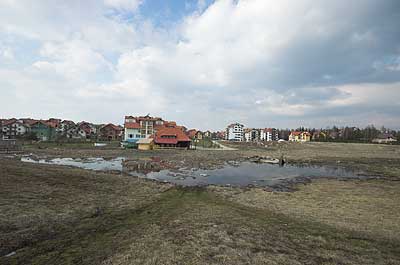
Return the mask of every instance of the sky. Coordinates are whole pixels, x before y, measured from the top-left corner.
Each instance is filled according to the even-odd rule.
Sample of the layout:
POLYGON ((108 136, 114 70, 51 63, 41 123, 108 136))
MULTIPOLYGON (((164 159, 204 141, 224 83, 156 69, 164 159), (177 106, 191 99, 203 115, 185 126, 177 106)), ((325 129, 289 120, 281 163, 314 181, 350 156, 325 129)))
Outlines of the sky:
POLYGON ((56 117, 81 121, 122 124, 125 115, 152 115, 175 121, 189 128, 220 130, 230 123, 239 122, 246 126, 259 128, 270 127, 282 128, 342 126, 365 126, 371 124, 400 130, 400 0, 318 0, 84 0, 0 0, 0 118, 23 117, 43 118, 56 117))

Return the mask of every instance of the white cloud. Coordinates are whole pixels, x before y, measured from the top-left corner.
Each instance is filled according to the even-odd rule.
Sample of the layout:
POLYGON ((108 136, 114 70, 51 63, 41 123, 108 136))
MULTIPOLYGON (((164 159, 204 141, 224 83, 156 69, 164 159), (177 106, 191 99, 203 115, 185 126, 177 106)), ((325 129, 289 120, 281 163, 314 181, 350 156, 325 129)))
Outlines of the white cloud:
POLYGON ((9 47, 1 48, 0 46, 0 57, 4 58, 6 60, 13 60, 14 58, 14 54, 13 50, 9 47))
POLYGON ((51 42, 45 43, 40 51, 40 55, 49 61, 37 61, 32 65, 41 70, 53 71, 59 75, 71 80, 76 79, 84 80, 99 72, 102 73, 110 71, 113 72, 113 66, 99 53, 95 51, 85 42, 76 40, 72 40, 72 41, 60 43, 55 43, 51 42))
POLYGON ((126 11, 135 11, 139 6, 142 2, 142 0, 104 0, 105 5, 109 7, 115 8, 119 10, 126 11))
MULTIPOLYGON (((198 1, 194 12, 169 28, 161 28, 138 15, 142 1, 114 0, 94 1, 39 1, 0 1, 0 36, 18 40, 16 49, 29 50, 29 58, 20 69, 9 69, 19 80, 8 81, 1 89, 8 87, 22 95, 27 86, 33 91, 40 91, 43 96, 64 97, 59 106, 47 105, 49 113, 59 114, 63 107, 70 109, 68 103, 75 102, 74 116, 89 115, 87 109, 98 109, 90 114, 98 120, 108 117, 118 121, 127 113, 157 113, 170 119, 175 119, 193 127, 218 129, 236 119, 251 126, 265 126, 268 121, 282 127, 291 126, 299 121, 314 123, 313 127, 334 120, 334 115, 324 111, 338 112, 344 107, 356 115, 358 106, 375 106, 383 110, 383 101, 390 107, 398 106, 396 93, 400 80, 394 76, 386 76, 399 70, 398 61, 372 68, 373 62, 384 62, 387 54, 398 54, 399 47, 393 39, 398 29, 382 30, 393 23, 377 21, 391 18, 384 15, 391 10, 383 4, 377 8, 373 0, 348 2, 344 1, 310 1, 220 0, 205 8, 204 1, 198 1), (31 48, 23 46, 24 40, 34 44, 31 48), (372 27, 369 17, 378 17, 372 27), (323 111, 326 119, 315 116, 323 111), (125 21, 126 11, 131 17, 125 21)), ((10 53, 0 47, 0 57, 17 58, 18 52, 10 53)), ((23 107, 29 114, 32 104, 27 97, 23 107)), ((392 113, 386 112, 386 120, 400 122, 398 118, 390 119, 392 113)))

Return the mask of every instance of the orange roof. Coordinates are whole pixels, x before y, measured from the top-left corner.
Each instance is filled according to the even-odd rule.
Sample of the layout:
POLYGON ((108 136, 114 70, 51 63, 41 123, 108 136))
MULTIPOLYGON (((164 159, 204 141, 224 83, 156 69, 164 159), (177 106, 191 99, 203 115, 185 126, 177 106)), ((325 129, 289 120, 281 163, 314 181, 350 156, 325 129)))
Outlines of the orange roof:
POLYGON ((189 142, 190 140, 188 136, 180 129, 182 128, 172 127, 163 127, 165 128, 161 128, 156 132, 155 137, 155 143, 157 143, 176 144, 178 142, 189 142))
POLYGON ((125 128, 130 129, 140 129, 141 127, 139 123, 138 123, 128 122, 130 123, 125 123, 125 128))
POLYGON ((106 127, 111 127, 113 130, 120 131, 124 129, 119 126, 115 125, 111 123, 107 124, 102 127, 102 129, 106 127))
POLYGON ((45 125, 49 127, 55 128, 56 126, 55 124, 42 120, 38 120, 33 122, 30 124, 32 126, 39 123, 45 125))
POLYGON ((7 126, 12 124, 18 121, 16 120, 18 119, 13 118, 12 119, 6 120, 3 121, 3 126, 7 126))
POLYGON ((308 132, 303 132, 295 131, 290 133, 293 135, 298 136, 302 134, 305 134, 310 136, 311 134, 308 132))
POLYGON ((195 136, 197 132, 197 130, 196 129, 192 129, 188 131, 187 132, 188 137, 192 138, 195 137, 195 136))

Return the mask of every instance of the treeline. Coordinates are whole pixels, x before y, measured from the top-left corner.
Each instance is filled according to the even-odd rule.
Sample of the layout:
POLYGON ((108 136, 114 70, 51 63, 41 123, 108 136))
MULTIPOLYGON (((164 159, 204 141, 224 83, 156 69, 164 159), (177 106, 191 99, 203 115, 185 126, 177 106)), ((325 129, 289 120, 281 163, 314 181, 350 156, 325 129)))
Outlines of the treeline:
MULTIPOLYGON (((340 127, 334 126, 330 128, 321 129, 300 127, 295 130, 298 131, 307 131, 311 133, 313 141, 330 142, 360 142, 369 143, 376 139, 380 139, 392 138, 397 140, 397 143, 400 143, 400 131, 398 131, 382 127, 379 129, 372 125, 370 125, 364 128, 352 127, 340 127)), ((287 140, 292 130, 288 129, 279 130, 279 138, 287 140)))

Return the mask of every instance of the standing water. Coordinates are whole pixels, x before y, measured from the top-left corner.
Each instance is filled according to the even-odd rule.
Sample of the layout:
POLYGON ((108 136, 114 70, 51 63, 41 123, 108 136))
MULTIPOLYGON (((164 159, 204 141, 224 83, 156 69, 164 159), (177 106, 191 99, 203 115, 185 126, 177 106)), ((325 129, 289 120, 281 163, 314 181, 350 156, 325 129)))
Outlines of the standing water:
POLYGON ((48 160, 35 160, 25 157, 20 160, 26 162, 45 164, 62 165, 77 167, 90 170, 105 171, 123 171, 135 176, 186 186, 221 185, 244 186, 250 185, 265 186, 273 186, 284 182, 301 178, 325 177, 346 178, 359 178, 359 175, 352 171, 341 168, 322 166, 315 166, 285 165, 283 168, 277 165, 247 162, 243 162, 236 165, 225 164, 222 168, 206 170, 198 169, 163 170, 146 173, 126 170, 123 166, 124 158, 120 157, 114 159, 108 160, 101 158, 78 159, 66 158, 59 158, 48 160))

